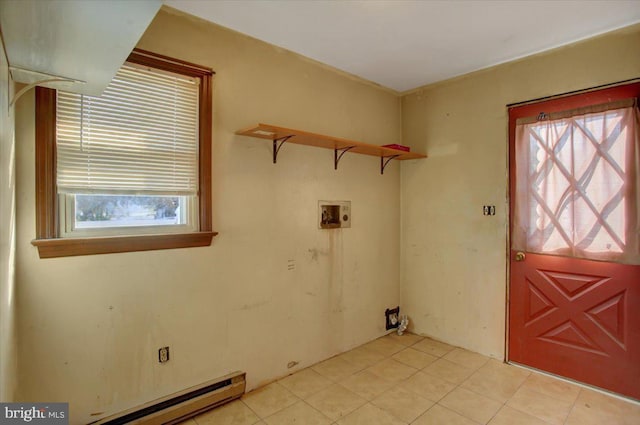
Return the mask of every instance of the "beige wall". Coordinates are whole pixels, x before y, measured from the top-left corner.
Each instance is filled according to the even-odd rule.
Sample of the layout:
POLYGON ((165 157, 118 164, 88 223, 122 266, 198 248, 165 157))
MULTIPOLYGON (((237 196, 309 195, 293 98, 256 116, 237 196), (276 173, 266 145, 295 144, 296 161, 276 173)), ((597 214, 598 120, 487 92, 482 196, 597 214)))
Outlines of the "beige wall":
POLYGON ((215 70, 213 179, 214 227, 219 233, 212 247, 41 260, 30 242, 34 237, 34 99, 32 91, 20 101, 16 114, 18 210, 17 270, 20 348, 19 399, 71 401, 71 423, 83 423, 237 370, 247 371, 249 389, 384 334, 384 309, 399 302, 399 163, 393 163, 381 177, 377 158, 347 154, 334 172, 332 151, 285 144, 276 165, 271 162, 271 143, 233 135, 235 131, 260 121, 379 144, 400 142, 400 99, 393 94, 335 72, 290 53, 224 29, 162 9, 141 40, 138 47, 211 67, 215 70), (317 200, 351 200, 353 213, 352 229, 330 231, 317 229, 317 200), (171 362, 161 365, 157 361, 157 348, 171 346, 171 362), (300 362, 296 369, 286 369, 290 361, 300 362), (296 269, 287 270, 291 259, 296 269))
POLYGON ((429 154, 428 160, 403 164, 401 178, 402 215, 401 248, 401 305, 412 318, 415 331, 491 356, 502 358, 504 350, 508 202, 507 197, 507 104, 640 77, 640 25, 603 36, 424 88, 402 97, 403 142, 429 154), (482 205, 496 205, 497 216, 482 216, 482 205))
POLYGON ((13 400, 16 384, 17 362, 17 342, 15 312, 15 281, 14 276, 15 242, 15 211, 14 122, 13 108, 8 107, 13 94, 13 83, 9 75, 8 64, 0 37, 0 397, 0 402, 13 400))

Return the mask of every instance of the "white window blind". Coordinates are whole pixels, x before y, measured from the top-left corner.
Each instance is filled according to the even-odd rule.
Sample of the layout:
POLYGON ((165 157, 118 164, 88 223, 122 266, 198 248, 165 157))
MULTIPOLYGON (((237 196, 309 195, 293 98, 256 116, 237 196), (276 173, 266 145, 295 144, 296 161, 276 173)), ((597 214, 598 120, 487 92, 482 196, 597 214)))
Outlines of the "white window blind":
POLYGON ((192 196, 198 193, 198 79, 158 70, 139 67, 126 62, 100 97, 92 97, 58 91, 57 98, 57 185, 59 193, 103 193, 192 196))

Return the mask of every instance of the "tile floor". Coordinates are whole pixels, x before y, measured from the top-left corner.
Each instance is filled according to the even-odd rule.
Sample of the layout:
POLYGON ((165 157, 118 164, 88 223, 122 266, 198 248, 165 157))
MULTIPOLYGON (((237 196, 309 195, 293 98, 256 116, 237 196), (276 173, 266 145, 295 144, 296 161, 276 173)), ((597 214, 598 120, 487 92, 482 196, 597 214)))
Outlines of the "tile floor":
POLYGON ((315 425, 401 425, 405 424, 424 425, 636 425, 640 424, 640 405, 628 402, 514 366, 430 339, 411 334, 400 336, 390 334, 246 394, 241 399, 186 421, 182 425, 288 425, 292 424, 315 425))

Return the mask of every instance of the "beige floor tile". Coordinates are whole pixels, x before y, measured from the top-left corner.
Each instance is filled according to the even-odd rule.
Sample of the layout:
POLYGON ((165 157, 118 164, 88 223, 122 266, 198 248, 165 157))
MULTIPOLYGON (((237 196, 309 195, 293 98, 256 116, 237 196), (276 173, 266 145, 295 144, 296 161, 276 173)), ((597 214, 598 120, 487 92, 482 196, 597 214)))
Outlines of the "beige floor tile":
POLYGON ((382 378, 392 382, 399 382, 409 377, 418 371, 414 368, 413 368, 391 358, 388 358, 370 367, 366 370, 377 375, 382 378))
POLYGON ((394 354, 404 349, 405 345, 401 344, 390 339, 385 337, 382 337, 361 346, 370 349, 386 357, 392 356, 394 354))
POLYGON ((327 360, 312 366, 312 369, 327 378, 335 382, 345 378, 363 369, 364 366, 349 362, 338 356, 327 360))
POLYGON ((392 382, 382 378, 375 374, 367 370, 357 373, 339 382, 339 384, 369 401, 381 394, 392 386, 392 382))
POLYGON ((198 425, 253 425, 259 421, 259 417, 252 411, 240 400, 234 401, 197 416, 194 418, 198 425))
POLYGON ((533 372, 523 383, 522 387, 527 388, 554 398, 572 403, 574 403, 580 391, 580 387, 562 380, 533 372))
POLYGON ((548 425, 547 423, 535 417, 514 409, 508 406, 504 406, 493 418, 489 423, 489 425, 548 425))
POLYGON ((565 422, 573 403, 557 399, 537 392, 527 388, 520 388, 506 404, 513 408, 529 414, 554 425, 561 425, 565 422))
POLYGON ((395 417, 405 422, 410 423, 431 407, 434 403, 408 390, 398 387, 394 387, 381 395, 374 399, 371 403, 389 413, 395 417))
POLYGON ((407 347, 412 345, 424 339, 424 337, 411 333, 406 332, 402 335, 397 335, 397 332, 392 332, 385 337, 395 342, 397 342, 407 347))
POLYGON ((441 357, 455 349, 455 347, 429 338, 426 338, 421 341, 413 345, 412 348, 432 355, 437 357, 441 357))
POLYGON ((360 366, 363 368, 369 367, 382 360, 385 359, 385 356, 373 350, 369 349, 365 347, 359 347, 342 354, 338 357, 355 364, 360 366))
POLYGON ((422 369, 435 361, 439 358, 412 348, 407 348, 393 355, 392 358, 416 369, 422 369))
POLYGON ((188 419, 188 420, 181 422, 180 421, 180 425, 197 425, 197 422, 193 419, 188 419))
POLYGON ((443 358, 450 361, 455 363, 475 370, 482 366, 489 361, 489 357, 484 356, 480 354, 463 349, 459 348, 456 348, 443 356, 443 358))
POLYGON ((460 386, 462 387, 484 395, 504 404, 508 399, 512 397, 525 380, 531 373, 520 368, 506 364, 496 360, 492 359, 479 369, 460 386))
POLYGON ((496 401, 463 388, 456 388, 444 397, 439 403, 443 406, 448 408, 474 421, 485 425, 498 411, 502 407, 502 403, 496 401))
POLYGON ((366 403, 365 399, 340 385, 335 384, 310 397, 305 401, 328 417, 335 421, 345 416, 366 403))
POLYGON ((441 358, 424 368, 422 372, 438 377, 455 384, 459 384, 466 380, 474 371, 474 369, 455 363, 449 361, 441 358))
POLYGON ((640 405, 618 399, 587 389, 581 389, 575 404, 566 421, 566 425, 635 425, 640 424, 640 405))
POLYGON ((535 373, 429 339, 412 338, 399 340, 389 335, 246 394, 240 399, 182 423, 186 425, 327 425, 331 424, 352 425, 403 425, 471 425, 488 423, 492 425, 640 425, 640 405, 615 398, 541 374, 535 373), (458 388, 454 382, 460 382, 470 370, 479 366, 458 388), (410 348, 405 348, 413 340, 418 341, 410 348))
POLYGON ((406 422, 401 421, 383 410, 368 403, 338 421, 337 424, 342 425, 406 425, 406 422))
POLYGON ((461 415, 446 408, 436 404, 425 413, 412 423, 412 425, 477 425, 477 423, 461 415))
POLYGON ((418 395, 434 402, 438 401, 457 386, 456 385, 437 377, 420 372, 418 372, 400 384, 398 386, 413 392, 418 395))
POLYGON ((298 424, 313 425, 330 425, 333 421, 318 411, 313 408, 303 401, 299 401, 299 402, 280 411, 271 416, 267 417, 264 421, 269 425, 294 425, 298 424))
POLYGON ((333 384, 333 382, 310 368, 307 368, 280 380, 279 383, 284 387, 300 398, 305 399, 325 388, 333 384))
POLYGON ((246 394, 242 397, 242 401, 261 418, 269 416, 283 409, 296 403, 299 399, 279 383, 275 382, 246 394))

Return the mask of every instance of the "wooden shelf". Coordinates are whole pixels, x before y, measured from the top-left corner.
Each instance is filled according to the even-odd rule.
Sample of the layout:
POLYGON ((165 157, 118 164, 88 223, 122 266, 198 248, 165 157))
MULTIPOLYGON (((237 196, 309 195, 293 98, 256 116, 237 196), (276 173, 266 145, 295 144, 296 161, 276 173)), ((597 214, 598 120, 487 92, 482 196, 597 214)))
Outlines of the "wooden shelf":
POLYGON ((426 155, 413 152, 408 152, 360 142, 351 140, 323 135, 266 124, 259 124, 242 130, 237 131, 236 134, 270 140, 273 142, 273 162, 276 163, 279 150, 284 142, 334 150, 334 167, 337 169, 338 162, 345 153, 349 152, 379 157, 381 160, 381 173, 383 173, 384 169, 390 160, 405 160, 426 158, 426 155))

